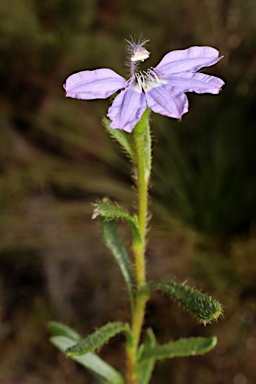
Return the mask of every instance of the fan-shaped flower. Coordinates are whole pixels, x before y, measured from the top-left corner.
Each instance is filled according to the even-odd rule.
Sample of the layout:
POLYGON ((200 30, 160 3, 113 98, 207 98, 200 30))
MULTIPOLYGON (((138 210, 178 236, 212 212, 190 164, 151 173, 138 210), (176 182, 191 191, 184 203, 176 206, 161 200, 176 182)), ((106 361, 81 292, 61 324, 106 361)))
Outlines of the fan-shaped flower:
POLYGON ((149 56, 149 52, 144 48, 142 44, 133 44, 130 60, 131 60, 131 77, 127 80, 112 70, 105 68, 93 70, 89 70, 76 73, 68 77, 64 86, 67 97, 89 100, 94 99, 105 99, 117 91, 122 90, 115 98, 108 111, 108 116, 112 121, 110 127, 131 132, 147 107, 154 112, 173 118, 180 119, 188 110, 188 99, 184 92, 189 92, 218 94, 224 83, 220 78, 197 72, 202 68, 211 66, 218 62, 221 58, 218 51, 211 47, 207 47, 195 46, 187 49, 174 51, 167 53, 162 59, 156 67, 152 68, 145 72, 136 72, 136 61, 143 61, 149 56))

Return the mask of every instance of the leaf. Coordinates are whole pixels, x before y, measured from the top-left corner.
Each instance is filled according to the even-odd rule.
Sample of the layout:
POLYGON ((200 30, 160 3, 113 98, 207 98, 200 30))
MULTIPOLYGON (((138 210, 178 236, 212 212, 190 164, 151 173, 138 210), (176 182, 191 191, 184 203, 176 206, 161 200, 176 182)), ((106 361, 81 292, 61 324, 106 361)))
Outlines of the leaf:
MULTIPOLYGON (((150 358, 138 363, 138 369, 137 367, 138 375, 138 381, 137 379, 138 384, 148 384, 151 378, 153 371, 155 363, 155 359, 154 358, 150 358)), ((139 348, 138 356, 141 356, 144 350, 146 350, 150 348, 155 347, 156 343, 155 336, 152 330, 150 328, 145 335, 144 339, 144 343, 140 345, 140 350, 139 348)))
POLYGON ((94 219, 98 216, 100 215, 102 217, 107 220, 119 219, 119 218, 127 220, 131 226, 133 235, 133 242, 137 242, 141 243, 141 239, 140 232, 138 224, 138 220, 137 216, 132 216, 123 208, 112 202, 109 198, 105 197, 106 198, 103 198, 101 202, 93 204, 93 214, 92 218, 94 219))
POLYGON ((73 346, 67 349, 65 353, 69 356, 78 356, 83 355, 89 352, 91 352, 100 347, 107 341, 112 337, 119 333, 124 332, 129 332, 129 328, 128 324, 120 322, 111 322, 98 329, 94 332, 86 337, 86 338, 81 340, 73 346))
MULTIPOLYGON (((145 169, 145 178, 148 182, 151 174, 152 160, 151 135, 150 131, 149 118, 150 110, 147 108, 143 114, 140 121, 137 123, 133 131, 135 140, 135 146, 136 144, 137 148, 139 143, 139 148, 143 148, 143 157, 145 169)), ((133 163, 137 165, 137 158, 135 158, 136 162, 133 163)))
POLYGON ((207 295, 202 293, 199 291, 184 284, 178 283, 176 282, 161 281, 157 282, 153 282, 149 283, 150 287, 154 289, 160 290, 170 295, 180 302, 183 306, 193 314, 201 323, 206 324, 218 319, 222 312, 222 306, 218 301, 207 295))
POLYGON ((131 265, 128 255, 119 234, 117 224, 115 220, 108 221, 103 219, 101 219, 102 230, 103 232, 104 241, 107 247, 112 253, 118 264, 123 275, 125 282, 126 282, 131 304, 131 308, 133 312, 134 306, 134 287, 136 286, 134 274, 131 265))
POLYGON ((109 119, 105 118, 104 117, 103 122, 103 123, 110 136, 116 140, 126 152, 134 163, 135 158, 135 154, 133 144, 132 138, 131 134, 119 129, 112 129, 110 126, 111 122, 109 119))
MULTIPOLYGON (((108 384, 124 384, 124 380, 121 374, 104 361, 94 353, 88 353, 83 356, 70 356, 71 359, 87 368, 91 373, 102 381, 108 384)), ((74 340, 72 340, 68 337, 64 336, 54 336, 50 338, 51 343, 63 352, 74 345, 74 340)))
POLYGON ((181 357, 185 357, 205 354, 211 350, 215 347, 217 342, 217 338, 215 337, 204 338, 200 337, 193 337, 191 338, 183 339, 173 342, 167 343, 169 344, 158 345, 154 347, 148 348, 143 351, 140 357, 140 361, 144 361, 150 359, 155 359, 160 360, 168 358, 181 357))
POLYGON ((110 220, 112 219, 123 218, 129 221, 129 222, 133 222, 134 221, 133 217, 129 215, 125 209, 120 207, 116 203, 114 204, 109 198, 105 197, 101 202, 93 204, 93 218, 95 218, 99 215, 104 217, 105 218, 110 220))
POLYGON ((69 327, 61 323, 53 321, 52 321, 48 323, 48 331, 54 336, 64 336, 74 341, 77 341, 81 339, 82 337, 76 331, 69 327))

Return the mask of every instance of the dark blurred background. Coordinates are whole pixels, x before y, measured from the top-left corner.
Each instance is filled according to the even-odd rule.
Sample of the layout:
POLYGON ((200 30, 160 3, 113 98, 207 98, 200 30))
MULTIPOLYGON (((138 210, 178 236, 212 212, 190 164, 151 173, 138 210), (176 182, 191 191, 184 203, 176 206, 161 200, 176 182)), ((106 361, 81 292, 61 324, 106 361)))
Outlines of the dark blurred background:
MULTIPOLYGON (((181 122, 152 114, 152 126, 154 142, 154 168, 151 209, 153 215, 148 248, 148 274, 150 278, 186 280, 191 284, 211 294, 223 303, 225 316, 219 323, 205 328, 199 325, 175 303, 158 294, 153 295, 148 307, 145 327, 152 327, 161 343, 184 336, 217 334, 219 342, 215 350, 203 357, 173 360, 157 364, 152 383, 195 384, 255 384, 256 329, 256 196, 255 192, 256 182, 256 52, 255 45, 256 23, 256 0, 157 0, 85 0, 1 0, 0 6, 0 255, 0 384, 94 383, 93 378, 49 344, 46 326, 48 320, 60 320, 86 334, 110 320, 129 320, 127 295, 117 267, 102 243, 99 222, 91 220, 91 203, 105 195, 132 209, 134 205, 128 161, 115 143, 110 140, 101 122, 110 100, 86 101, 65 99, 62 85, 68 75, 81 70, 108 67, 126 77, 124 39, 132 35, 150 39, 151 58, 144 65, 153 66, 170 50, 187 48, 194 45, 209 45, 217 48, 224 57, 217 65, 203 71, 224 78, 226 85, 219 96, 189 94, 190 111, 181 122)), ((124 363, 122 338, 116 338, 100 351, 101 356, 121 370, 124 363)), ((129 240, 128 228, 123 226, 122 231, 126 244, 129 240)))

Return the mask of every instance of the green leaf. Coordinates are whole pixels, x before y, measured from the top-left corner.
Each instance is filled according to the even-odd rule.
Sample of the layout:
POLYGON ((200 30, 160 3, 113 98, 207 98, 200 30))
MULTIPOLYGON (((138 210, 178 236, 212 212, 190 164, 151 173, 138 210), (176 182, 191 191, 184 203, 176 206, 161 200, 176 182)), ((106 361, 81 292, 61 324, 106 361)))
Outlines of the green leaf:
POLYGON ((149 283, 150 287, 154 289, 160 290, 170 295, 177 300, 198 319, 201 323, 206 324, 218 319, 222 312, 222 306, 218 301, 207 295, 202 293, 199 291, 184 284, 178 283, 176 282, 160 281, 158 282, 153 282, 149 283))
POLYGON ((101 219, 102 230, 103 232, 104 241, 107 247, 112 253, 118 264, 123 275, 125 282, 126 282, 131 304, 131 308, 133 312, 134 306, 134 289, 136 285, 134 275, 128 255, 119 234, 117 224, 115 220, 108 221, 103 219, 101 219))
POLYGON ((64 336, 74 341, 77 341, 81 339, 83 337, 76 332, 76 331, 69 327, 61 323, 54 321, 52 321, 48 323, 48 331, 54 336, 64 336))
MULTIPOLYGON (((143 153, 145 168, 145 177, 148 183, 151 174, 152 160, 152 149, 151 147, 152 143, 150 130, 149 119, 150 110, 147 108, 143 114, 140 121, 136 124, 136 125, 133 132, 134 134, 140 142, 140 147, 144 148, 143 149, 143 153)), ((134 164, 137 164, 137 160, 136 158, 134 164)))
MULTIPOLYGON (((87 368, 94 376, 105 383, 110 384, 124 384, 124 380, 121 374, 118 372, 94 353, 90 352, 83 356, 70 356, 71 359, 87 368)), ((74 345, 74 341, 68 337, 64 336, 54 336, 50 338, 51 343, 63 352, 74 345)))
POLYGON ((92 218, 94 219, 98 216, 100 215, 102 217, 107 220, 119 219, 119 218, 127 220, 131 226, 133 235, 133 242, 137 242, 141 243, 141 238, 138 224, 138 220, 137 216, 131 216, 126 210, 115 203, 112 202, 109 198, 105 197, 106 198, 103 198, 101 202, 93 204, 93 214, 92 218))
MULTIPOLYGON (((138 379, 137 380, 138 384, 148 384, 150 381, 154 369, 155 361, 157 361, 153 358, 149 358, 137 364, 138 379)), ((145 335, 143 344, 140 345, 140 348, 138 354, 138 361, 145 350, 155 347, 156 343, 155 335, 151 329, 148 329, 145 335)))
POLYGON ((143 351, 140 357, 140 361, 144 361, 150 359, 155 359, 160 360, 168 358, 181 357, 200 355, 207 353, 215 347, 217 342, 217 338, 215 337, 204 338, 200 337, 191 337, 193 338, 181 339, 177 341, 162 345, 158 345, 154 347, 148 348, 143 351))
POLYGON ((103 123, 110 136, 116 140, 126 152, 134 163, 135 158, 135 154, 131 134, 122 130, 118 129, 114 129, 110 128, 111 121, 109 119, 105 118, 104 117, 103 122, 103 123))
POLYGON ((83 355, 89 352, 91 352, 100 347, 107 341, 112 337, 119 333, 124 332, 129 332, 129 325, 125 323, 119 322, 111 322, 98 329, 94 332, 86 337, 86 338, 81 340, 73 346, 67 349, 66 354, 69 356, 78 356, 83 355))

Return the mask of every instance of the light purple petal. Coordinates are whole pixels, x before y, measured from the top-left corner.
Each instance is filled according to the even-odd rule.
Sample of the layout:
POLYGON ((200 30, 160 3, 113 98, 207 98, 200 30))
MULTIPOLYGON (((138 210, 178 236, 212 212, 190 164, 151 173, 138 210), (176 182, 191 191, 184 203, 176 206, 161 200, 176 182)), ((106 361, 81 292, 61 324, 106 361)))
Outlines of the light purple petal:
POLYGON ((131 85, 126 89, 116 96, 111 107, 109 108, 107 116, 112 120, 110 127, 115 129, 115 128, 129 132, 131 132, 140 119, 142 115, 146 108, 145 94, 140 91, 136 90, 138 88, 134 85, 131 85))
POLYGON ((66 96, 68 97, 88 100, 95 99, 105 99, 111 95, 115 92, 125 87, 126 81, 125 79, 110 69, 103 68, 101 69, 93 70, 89 70, 76 73, 68 77, 64 86, 65 91, 66 89, 66 96))
POLYGON ((222 57, 219 57, 219 51, 211 47, 204 47, 196 46, 183 50, 179 50, 170 52, 164 56, 160 62, 155 68, 156 71, 164 75, 168 75, 188 71, 195 72, 204 67, 210 66, 218 62, 222 57))
POLYGON ((164 77, 164 79, 168 81, 168 85, 172 86, 179 89, 184 92, 195 92, 200 94, 205 93, 218 94, 221 88, 224 84, 224 81, 217 77, 208 75, 201 73, 182 72, 182 73, 175 75, 164 77))
POLYGON ((160 114, 170 117, 180 119, 182 115, 188 111, 188 99, 184 93, 168 85, 161 85, 159 86, 149 87, 145 94, 148 107, 153 111, 160 114))

